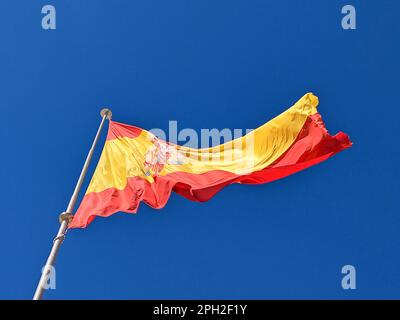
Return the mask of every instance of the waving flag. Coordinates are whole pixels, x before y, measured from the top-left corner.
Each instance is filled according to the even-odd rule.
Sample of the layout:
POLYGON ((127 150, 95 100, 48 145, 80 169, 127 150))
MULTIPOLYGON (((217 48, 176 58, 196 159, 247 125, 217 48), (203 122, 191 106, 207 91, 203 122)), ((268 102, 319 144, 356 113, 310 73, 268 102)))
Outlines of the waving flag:
POLYGON ((233 183, 252 184, 266 183, 287 176, 323 161, 342 150, 350 147, 351 143, 348 136, 341 132, 333 136, 329 134, 317 110, 318 98, 309 92, 293 106, 272 120, 244 136, 211 148, 196 149, 172 144, 158 138, 148 131, 133 126, 111 121, 105 145, 97 167, 84 197, 71 223, 68 228, 86 227, 97 216, 107 217, 119 211, 135 214, 142 200, 154 209, 164 207, 173 191, 191 200, 203 202, 208 200, 225 186, 233 183))

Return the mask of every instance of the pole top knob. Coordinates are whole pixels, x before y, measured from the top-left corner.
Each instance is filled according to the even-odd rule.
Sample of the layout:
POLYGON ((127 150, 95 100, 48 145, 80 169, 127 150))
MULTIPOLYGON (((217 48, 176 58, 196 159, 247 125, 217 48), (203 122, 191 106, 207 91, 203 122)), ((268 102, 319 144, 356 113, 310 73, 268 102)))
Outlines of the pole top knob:
POLYGON ((111 120, 112 116, 112 112, 111 110, 107 108, 103 108, 100 112, 100 114, 103 118, 105 115, 107 119, 110 120, 111 120))

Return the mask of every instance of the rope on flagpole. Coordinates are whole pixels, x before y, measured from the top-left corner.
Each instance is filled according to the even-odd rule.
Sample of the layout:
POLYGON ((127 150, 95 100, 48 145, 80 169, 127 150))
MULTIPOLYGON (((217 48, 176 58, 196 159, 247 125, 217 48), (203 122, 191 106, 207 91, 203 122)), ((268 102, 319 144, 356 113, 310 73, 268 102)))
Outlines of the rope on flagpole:
POLYGON ((89 151, 74 190, 68 205, 66 211, 60 214, 59 217, 60 227, 56 236, 53 241, 53 245, 45 265, 43 268, 41 276, 34 295, 33 300, 41 300, 46 289, 46 285, 53 268, 61 245, 64 240, 68 228, 68 224, 72 221, 73 215, 72 213, 89 166, 92 157, 106 119, 111 120, 112 116, 112 111, 106 108, 101 110, 100 114, 102 118, 101 122, 99 126, 91 147, 89 151))

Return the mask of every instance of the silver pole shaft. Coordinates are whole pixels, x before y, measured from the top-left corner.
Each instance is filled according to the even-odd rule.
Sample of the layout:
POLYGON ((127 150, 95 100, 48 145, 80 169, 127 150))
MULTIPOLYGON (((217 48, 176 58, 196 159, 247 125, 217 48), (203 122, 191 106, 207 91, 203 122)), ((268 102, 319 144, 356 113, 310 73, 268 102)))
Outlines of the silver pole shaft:
MULTIPOLYGON (((40 279, 34 295, 33 300, 41 300, 49 277, 55 264, 55 261, 61 245, 65 237, 69 222, 68 216, 66 218, 62 219, 61 224, 56 237, 55 238, 49 255, 45 265, 42 271, 41 277, 40 279)), ((70 200, 65 214, 72 216, 72 212, 74 208, 76 202, 83 182, 86 174, 98 140, 106 119, 111 119, 112 112, 108 109, 103 109, 101 112, 102 119, 91 147, 86 158, 85 162, 74 190, 70 200)))

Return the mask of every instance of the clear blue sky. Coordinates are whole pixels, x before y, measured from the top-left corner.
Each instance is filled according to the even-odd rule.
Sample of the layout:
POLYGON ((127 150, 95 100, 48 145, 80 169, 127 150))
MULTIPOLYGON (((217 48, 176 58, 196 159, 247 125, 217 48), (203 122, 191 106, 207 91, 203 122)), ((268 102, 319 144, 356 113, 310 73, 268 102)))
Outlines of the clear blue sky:
MULTIPOLYGON (((0 53, 1 167, 0 298, 31 298, 58 226, 57 215, 65 209, 98 124, 100 107, 112 107, 115 120, 149 129, 155 127, 167 129, 169 120, 177 120, 179 128, 255 128, 280 113, 309 90, 320 97, 320 110, 331 133, 342 130, 350 135, 355 146, 322 164, 274 183, 256 186, 234 185, 225 189, 209 202, 200 205, 173 194, 165 209, 157 211, 142 205, 138 215, 117 214, 107 219, 98 218, 88 229, 71 231, 62 247, 57 264, 57 289, 46 293, 47 299, 144 298, 400 298, 400 247, 399 164, 399 21, 400 3, 394 0, 372 1, 301 1, 297 0, 263 1, 160 0, 146 1, 35 1, 7 0, 0 3, 0 53), (341 266, 353 264, 357 271, 357 290, 345 292, 341 287, 341 266), (57 30, 45 31, 41 28, 41 9, 44 4, 53 4, 57 11, 57 30), (357 30, 341 29, 341 6, 351 3, 357 9, 357 30)), ((96 161, 102 145, 96 151, 96 161)))

